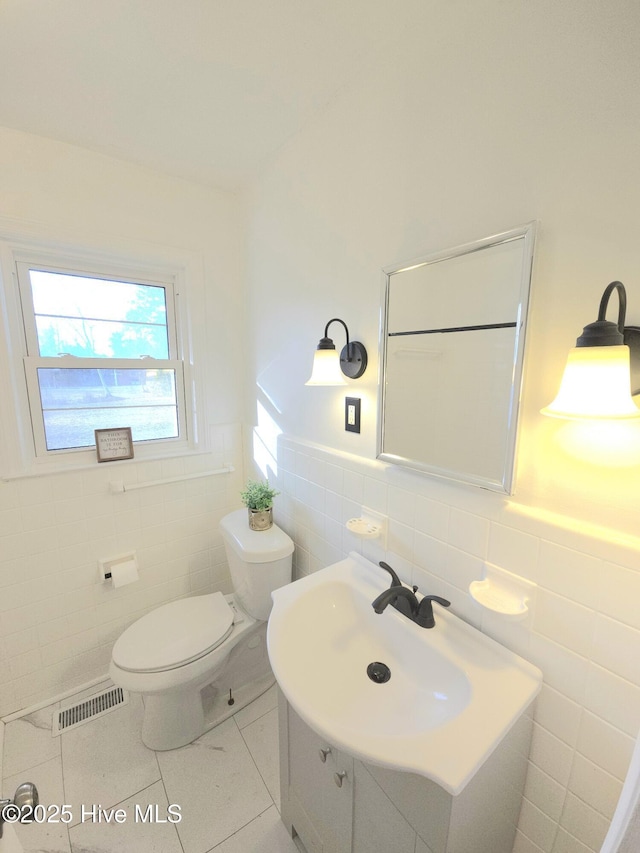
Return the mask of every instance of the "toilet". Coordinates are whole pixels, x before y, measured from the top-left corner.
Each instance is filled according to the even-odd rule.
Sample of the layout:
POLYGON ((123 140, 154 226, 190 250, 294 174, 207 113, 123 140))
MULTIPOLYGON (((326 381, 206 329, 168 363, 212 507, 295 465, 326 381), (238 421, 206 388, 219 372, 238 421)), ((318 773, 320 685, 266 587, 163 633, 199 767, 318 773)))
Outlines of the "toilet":
POLYGON ((220 524, 234 592, 228 596, 218 592, 176 600, 160 607, 142 617, 125 630, 113 647, 109 674, 115 685, 142 695, 145 702, 141 741, 152 750, 167 750, 184 746, 259 696, 274 683, 266 648, 266 624, 272 607, 271 592, 291 581, 293 542, 276 524, 264 532, 249 529, 246 508, 226 515, 220 524))

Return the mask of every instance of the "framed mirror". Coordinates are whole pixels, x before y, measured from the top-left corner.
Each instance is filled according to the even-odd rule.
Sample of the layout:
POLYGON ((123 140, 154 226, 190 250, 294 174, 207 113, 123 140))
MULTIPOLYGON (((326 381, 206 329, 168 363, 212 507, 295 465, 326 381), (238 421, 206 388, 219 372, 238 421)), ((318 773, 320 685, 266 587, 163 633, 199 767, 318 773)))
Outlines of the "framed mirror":
POLYGON ((380 349, 381 368, 378 427, 378 458, 437 476, 511 494, 513 486, 518 417, 535 232, 535 222, 525 226, 385 269, 380 349))

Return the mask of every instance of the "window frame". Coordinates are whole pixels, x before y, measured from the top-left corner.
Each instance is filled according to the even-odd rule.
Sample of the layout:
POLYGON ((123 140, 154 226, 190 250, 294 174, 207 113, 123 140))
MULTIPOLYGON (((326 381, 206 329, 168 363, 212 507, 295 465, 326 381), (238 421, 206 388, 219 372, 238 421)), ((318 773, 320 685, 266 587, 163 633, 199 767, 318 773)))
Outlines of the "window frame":
MULTIPOLYGON (((139 369, 145 365, 176 370, 176 391, 178 411, 178 437, 134 441, 135 462, 207 451, 199 437, 206 435, 196 403, 197 376, 194 367, 197 347, 189 317, 190 284, 198 285, 198 267, 193 258, 163 248, 150 255, 148 247, 141 253, 129 250, 109 252, 35 240, 10 240, 0 235, 0 307, 4 320, 5 344, 0 371, 0 382, 6 381, 13 393, 13 412, 5 405, 0 407, 0 426, 4 427, 0 450, 2 465, 1 475, 5 479, 93 466, 96 462, 96 447, 47 450, 37 374, 38 367, 73 367, 94 366, 97 360, 102 367, 127 367, 139 369), (30 279, 28 268, 145 285, 161 286, 165 289, 170 359, 128 359, 65 357, 56 358, 40 356, 30 279)), ((131 462, 112 462, 117 466, 131 462)))

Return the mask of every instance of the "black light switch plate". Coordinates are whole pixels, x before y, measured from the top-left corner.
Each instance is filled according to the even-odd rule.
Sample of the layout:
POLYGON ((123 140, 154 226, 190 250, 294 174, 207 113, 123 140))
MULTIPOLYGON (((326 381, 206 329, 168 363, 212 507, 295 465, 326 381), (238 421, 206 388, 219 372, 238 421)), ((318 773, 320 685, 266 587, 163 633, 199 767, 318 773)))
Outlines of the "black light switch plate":
POLYGON ((345 430, 357 433, 360 433, 361 407, 361 398, 345 397, 345 430))

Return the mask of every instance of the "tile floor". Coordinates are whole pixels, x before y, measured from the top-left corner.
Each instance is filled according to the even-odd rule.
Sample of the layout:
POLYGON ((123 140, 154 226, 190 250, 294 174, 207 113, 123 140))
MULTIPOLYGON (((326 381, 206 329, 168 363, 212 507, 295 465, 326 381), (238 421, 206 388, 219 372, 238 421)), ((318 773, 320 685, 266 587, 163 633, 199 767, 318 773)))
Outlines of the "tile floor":
MULTIPOLYGON (((141 697, 131 694, 129 704, 54 737, 52 731, 53 706, 8 723, 5 728, 2 795, 12 797, 17 785, 28 780, 36 784, 43 805, 70 805, 71 823, 41 823, 15 827, 25 850, 52 853, 114 853, 209 853, 300 853, 279 820, 277 698, 275 686, 252 703, 190 745, 177 750, 157 753, 146 748, 140 740, 142 708, 141 697), (124 811, 124 822, 105 822, 105 812, 116 806, 124 811), (161 822, 154 817, 168 821, 170 804, 180 806, 181 822, 161 822), (100 817, 94 805, 104 809, 100 817), (146 814, 155 820, 141 821, 146 814)), ((86 694, 100 692, 102 684, 86 694)), ((63 703, 67 708, 76 697, 63 703)))

